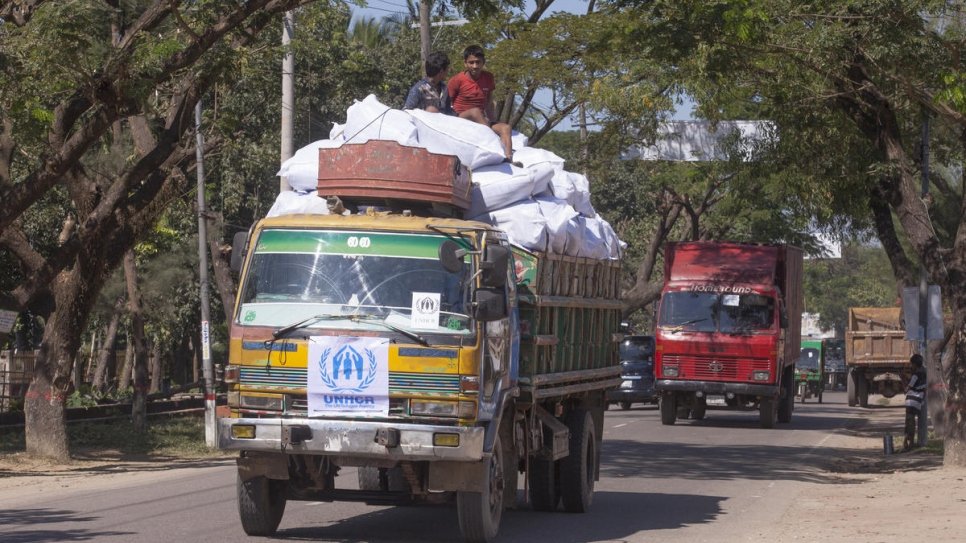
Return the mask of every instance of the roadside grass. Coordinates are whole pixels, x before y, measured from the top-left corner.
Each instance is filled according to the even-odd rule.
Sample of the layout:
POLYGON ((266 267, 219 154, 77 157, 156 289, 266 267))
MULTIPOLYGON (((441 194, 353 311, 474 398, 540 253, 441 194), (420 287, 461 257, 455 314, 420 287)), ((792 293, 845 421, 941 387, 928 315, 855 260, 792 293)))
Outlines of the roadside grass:
MULTIPOLYGON (((227 456, 223 451, 209 449, 205 442, 204 418, 200 416, 149 417, 147 431, 142 434, 136 433, 130 419, 122 418, 103 421, 85 421, 68 424, 69 447, 73 456, 96 457, 102 455, 118 455, 126 457, 210 458, 227 456)), ((0 456, 25 452, 25 441, 23 428, 0 433, 0 456)))

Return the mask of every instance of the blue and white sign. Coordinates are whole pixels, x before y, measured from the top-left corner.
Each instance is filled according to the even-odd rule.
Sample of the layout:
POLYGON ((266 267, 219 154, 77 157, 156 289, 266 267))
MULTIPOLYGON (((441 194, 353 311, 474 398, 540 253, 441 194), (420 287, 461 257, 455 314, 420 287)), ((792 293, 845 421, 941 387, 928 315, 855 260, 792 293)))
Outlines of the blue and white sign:
POLYGON ((389 339, 383 338, 339 337, 320 336, 310 338, 308 348, 308 416, 344 415, 381 417, 388 416, 389 409, 388 386, 388 355, 389 339))

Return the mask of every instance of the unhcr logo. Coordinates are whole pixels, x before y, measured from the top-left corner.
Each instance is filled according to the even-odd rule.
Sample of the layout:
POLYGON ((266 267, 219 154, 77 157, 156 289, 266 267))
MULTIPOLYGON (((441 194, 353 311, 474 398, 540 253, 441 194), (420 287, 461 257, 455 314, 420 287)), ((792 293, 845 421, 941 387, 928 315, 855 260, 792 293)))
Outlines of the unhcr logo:
POLYGON ((331 358, 331 369, 329 365, 331 348, 325 349, 320 358, 318 366, 321 380, 332 393, 349 392, 362 393, 374 382, 377 374, 377 366, 375 354, 369 349, 363 349, 365 356, 350 345, 344 345, 331 358))

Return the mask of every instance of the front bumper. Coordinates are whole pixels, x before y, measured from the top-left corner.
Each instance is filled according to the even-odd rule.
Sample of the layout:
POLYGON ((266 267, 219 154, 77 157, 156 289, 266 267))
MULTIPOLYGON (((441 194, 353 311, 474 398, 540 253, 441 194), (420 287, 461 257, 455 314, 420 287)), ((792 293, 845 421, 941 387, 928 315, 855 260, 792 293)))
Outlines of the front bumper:
POLYGON ((778 397, 781 389, 775 384, 756 384, 710 381, 658 379, 655 383, 655 388, 661 392, 667 391, 682 392, 701 392, 712 395, 723 395, 729 393, 740 395, 749 395, 765 397, 778 397))
POLYGON ((484 428, 406 424, 397 424, 385 422, 307 419, 223 418, 218 422, 218 443, 221 450, 284 452, 290 454, 312 454, 403 461, 429 461, 438 460, 461 461, 477 461, 483 458, 484 428), (436 433, 459 434, 459 446, 434 446, 434 437, 436 433), (231 430, 234 425, 254 426, 254 438, 233 438, 231 430), (376 438, 379 431, 390 431, 398 436, 398 442, 388 446, 378 443, 376 438), (292 435, 292 428, 298 428, 301 439, 296 443, 287 442, 283 436, 292 435))
POLYGON ((606 395, 607 401, 612 402, 630 401, 635 402, 655 401, 657 397, 653 382, 633 381, 627 381, 625 380, 621 387, 607 390, 606 395), (628 382, 632 383, 628 386, 625 386, 628 382))

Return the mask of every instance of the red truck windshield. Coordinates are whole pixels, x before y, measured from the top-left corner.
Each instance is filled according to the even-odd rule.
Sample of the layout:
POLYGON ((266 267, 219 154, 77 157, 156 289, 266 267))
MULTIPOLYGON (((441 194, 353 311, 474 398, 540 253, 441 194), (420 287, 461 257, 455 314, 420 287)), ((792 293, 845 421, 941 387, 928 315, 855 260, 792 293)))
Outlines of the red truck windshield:
POLYGON ((747 294, 677 291, 665 293, 662 299, 658 326, 673 331, 717 332, 728 333, 747 333, 772 329, 774 324, 775 302, 771 297, 753 293, 747 294))

